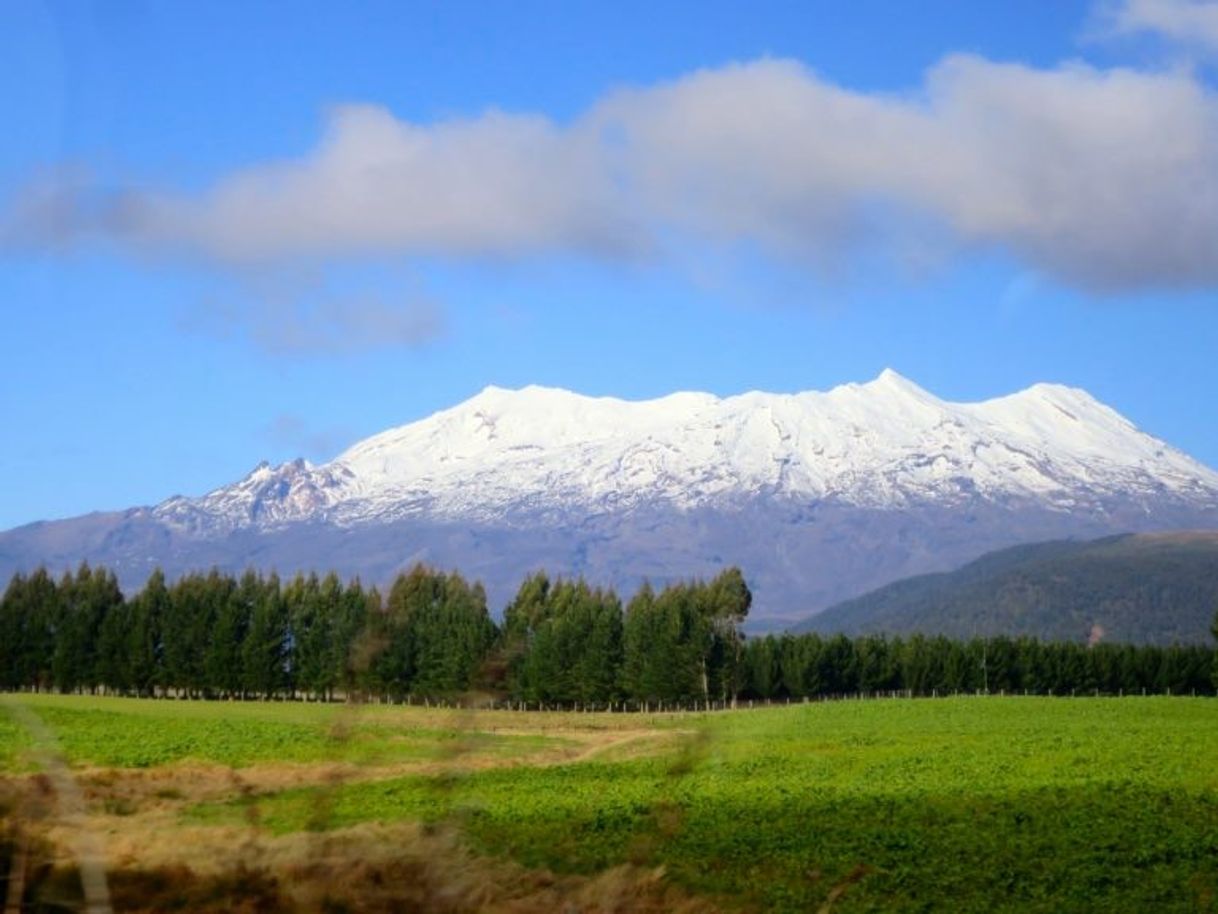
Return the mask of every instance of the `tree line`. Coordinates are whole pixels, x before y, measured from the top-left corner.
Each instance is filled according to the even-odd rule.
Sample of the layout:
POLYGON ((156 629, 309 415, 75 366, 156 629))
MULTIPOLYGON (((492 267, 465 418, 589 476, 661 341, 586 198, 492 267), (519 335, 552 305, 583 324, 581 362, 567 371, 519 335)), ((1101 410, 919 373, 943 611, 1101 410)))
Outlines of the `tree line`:
POLYGON ((1029 637, 998 636, 961 641, 941 636, 884 637, 882 636, 773 635, 747 642, 744 654, 744 681, 749 695, 764 699, 799 699, 832 695, 904 692, 921 695, 973 692, 1062 695, 1077 694, 1214 694, 1218 678, 1218 660, 1212 647, 1201 645, 1158 646, 1111 643, 1045 642, 1029 637))
POLYGON ((1027 638, 950 639, 785 635, 746 639, 741 629, 753 599, 742 574, 732 567, 709 581, 691 581, 655 589, 645 583, 625 605, 613 591, 537 573, 525 579, 498 625, 490 618, 484 588, 460 576, 418 566, 398 576, 386 594, 334 575, 298 575, 288 580, 250 570, 237 577, 214 571, 186 575, 171 584, 156 570, 137 594, 127 599, 110 570, 83 565, 57 579, 43 569, 13 577, 0 601, 0 689, 220 698, 379 698, 393 700, 455 698, 472 690, 531 706, 684 705, 902 691, 921 695, 976 690, 1065 694, 1073 691, 1214 693, 1215 656, 1212 648, 1046 643, 1027 638))

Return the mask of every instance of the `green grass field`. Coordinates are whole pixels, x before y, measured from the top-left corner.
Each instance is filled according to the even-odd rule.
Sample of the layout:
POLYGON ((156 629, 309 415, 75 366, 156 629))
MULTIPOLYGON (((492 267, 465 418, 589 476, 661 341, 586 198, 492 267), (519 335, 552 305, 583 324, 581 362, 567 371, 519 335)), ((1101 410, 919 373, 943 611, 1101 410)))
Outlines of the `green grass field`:
MULTIPOLYGON (((145 768, 187 761, 242 767, 260 763, 344 761, 370 765, 440 758, 452 753, 454 743, 468 738, 470 733, 439 714, 421 726, 418 720, 404 727, 399 717, 376 708, 361 709, 356 717, 341 706, 297 703, 173 702, 26 694, 20 698, 52 728, 69 763, 83 767, 145 768)), ((28 762, 22 750, 28 746, 28 736, 8 718, 0 719, 0 766, 10 769, 28 762)), ((559 737, 484 733, 480 739, 502 754, 526 751, 559 737)))
MULTIPOLYGON (((626 862, 663 867, 672 883, 721 907, 785 911, 1067 911, 1192 912, 1218 910, 1218 700, 1177 698, 1074 699, 974 698, 823 703, 703 715, 552 715, 499 712, 472 713, 291 704, 246 705, 22 696, 57 733, 68 761, 82 769, 140 767, 167 777, 184 764, 289 770, 284 777, 250 781, 254 794, 186 796, 173 813, 182 830, 248 828, 250 802, 257 804, 257 829, 271 835, 410 821, 453 824, 469 847, 485 858, 509 858, 526 867, 590 874, 626 862), (357 767, 339 783, 308 777, 308 766, 338 761, 357 767)), ((0 719, 0 760, 12 777, 29 768, 28 740, 14 723, 0 719)))

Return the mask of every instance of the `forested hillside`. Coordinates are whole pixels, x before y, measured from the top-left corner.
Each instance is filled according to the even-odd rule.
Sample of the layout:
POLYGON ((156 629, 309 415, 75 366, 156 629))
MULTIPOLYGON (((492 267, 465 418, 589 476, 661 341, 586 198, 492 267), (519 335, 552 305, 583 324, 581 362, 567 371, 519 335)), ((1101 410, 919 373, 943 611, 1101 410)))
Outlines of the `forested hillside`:
POLYGON ((993 552, 953 572, 909 578, 839 604, 804 621, 794 631, 946 635, 957 639, 1001 634, 1088 643, 1107 641, 1145 644, 1204 643, 1210 640, 1210 628, 1218 607, 1218 532, 1125 535, 1084 542, 1066 541, 1039 543, 993 552))

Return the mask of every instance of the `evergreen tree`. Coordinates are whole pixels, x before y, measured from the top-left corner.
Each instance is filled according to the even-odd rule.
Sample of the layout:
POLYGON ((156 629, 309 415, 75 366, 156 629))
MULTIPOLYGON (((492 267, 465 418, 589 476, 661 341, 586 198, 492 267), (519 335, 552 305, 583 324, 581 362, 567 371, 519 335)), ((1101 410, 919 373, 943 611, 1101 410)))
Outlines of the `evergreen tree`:
POLYGON ((55 581, 45 568, 40 568, 28 579, 26 604, 32 616, 25 626, 26 640, 25 656, 31 684, 38 690, 50 690, 52 682, 52 660, 57 633, 57 622, 62 616, 61 596, 55 581))
POLYGON ((942 691, 948 693, 972 691, 980 687, 979 668, 965 645, 957 641, 949 641, 945 647, 946 653, 942 667, 942 691))
POLYGON ((855 657, 858 691, 869 693, 886 690, 892 688, 894 665, 889 655, 889 644, 884 638, 878 636, 862 637, 856 641, 855 657))
POLYGON ((238 586, 237 597, 249 609, 250 617, 249 625, 241 651, 244 690, 263 698, 271 698, 287 687, 288 622, 286 607, 282 598, 279 578, 273 574, 264 581, 252 571, 247 571, 238 586))
POLYGON ((650 649, 650 638, 654 624, 654 611, 655 595, 650 583, 645 581, 627 605, 623 630, 623 660, 622 683, 624 689, 629 696, 638 700, 647 700, 658 691, 658 682, 652 663, 652 653, 650 649))
POLYGON ((388 694, 381 682, 380 659, 389 642, 387 611, 379 590, 374 587, 364 594, 363 622, 353 640, 350 653, 350 668, 353 679, 353 686, 365 692, 381 695, 388 694))
POLYGON ((797 699, 826 693, 822 664, 824 644, 819 635, 813 634, 801 637, 783 635, 778 642, 779 689, 775 691, 775 697, 784 697, 797 699))
POLYGON ((362 641, 360 653, 367 658, 367 668, 363 676, 364 686, 369 692, 398 699, 405 697, 414 678, 414 659, 410 637, 408 613, 403 592, 403 576, 398 576, 382 608, 369 614, 369 620, 362 641))
POLYGON ((129 602, 130 625, 128 629, 127 652, 127 663, 130 686, 138 695, 150 695, 158 685, 162 684, 164 678, 162 631, 169 601, 169 596, 162 571, 158 567, 151 574, 142 591, 129 602))
POLYGON ((96 683, 109 691, 128 692, 132 687, 132 671, 130 661, 130 645, 132 620, 130 604, 123 602, 119 602, 108 608, 99 627, 95 673, 96 683))
POLYGON ((624 634, 624 642, 627 686, 633 699, 649 703, 685 701, 702 694, 701 665, 705 639, 697 624, 702 621, 690 598, 689 588, 684 585, 668 586, 657 595, 645 584, 628 606, 624 634))
POLYGON ((25 577, 19 571, 11 579, 0 602, 0 689, 13 690, 23 685, 27 672, 25 624, 21 612, 27 599, 25 577))
POLYGON ((704 612, 696 585, 680 584, 667 587, 657 596, 655 603, 657 618, 657 640, 653 646, 654 664, 663 665, 667 654, 667 669, 661 674, 664 686, 658 697, 665 701, 682 702, 704 698, 708 695, 707 657, 713 643, 712 619, 704 612))
POLYGON ((857 659, 854 649, 854 643, 844 635, 839 634, 827 640, 824 645, 820 661, 821 677, 824 681, 822 687, 830 694, 839 695, 856 693, 859 688, 857 659))
POLYGON ((767 699, 775 695, 780 676, 774 638, 768 635, 762 638, 752 640, 746 643, 744 653, 744 673, 742 687, 742 693, 752 697, 767 699))
MULTIPOLYGON (((533 587, 538 578, 533 578, 525 585, 525 598, 537 598, 527 621, 515 615, 513 623, 524 627, 522 657, 513 679, 515 694, 528 700, 587 703, 614 700, 618 695, 621 675, 623 626, 621 605, 613 591, 592 590, 584 581, 558 581, 552 586, 533 587)), ((523 607, 524 603, 516 601, 512 608, 523 607)))
POLYGON ((584 629, 577 637, 578 646, 572 663, 579 685, 573 697, 580 702, 601 702, 617 699, 621 692, 621 669, 623 657, 623 618, 621 602, 612 590, 595 589, 589 592, 585 587, 581 592, 581 613, 572 623, 584 629))
POLYGON ((391 589, 387 602, 385 634, 387 642, 377 662, 379 681, 401 692, 427 696, 438 696, 462 691, 468 688, 480 664, 496 638, 496 631, 487 611, 485 593, 480 584, 470 585, 458 573, 447 575, 427 569, 421 565, 398 577, 391 589))
POLYGON ((112 572, 84 564, 57 583, 44 569, 14 576, 0 598, 0 689, 118 690, 146 696, 163 685, 186 695, 271 697, 293 689, 328 698, 335 689, 392 697, 453 695, 478 682, 506 683, 512 696, 548 703, 602 704, 624 695, 641 702, 672 704, 748 697, 793 699, 903 689, 919 694, 978 689, 1070 693, 1137 691, 1212 694, 1218 689, 1215 648, 1201 645, 1144 646, 1050 642, 1000 636, 966 642, 918 635, 906 638, 785 635, 745 641, 738 631, 752 599, 738 570, 730 569, 708 583, 678 583, 657 592, 642 586, 624 611, 614 592, 536 574, 523 581, 498 633, 489 618, 481 585, 419 566, 398 577, 386 602, 356 581, 344 587, 335 574, 298 576, 286 588, 249 570, 238 581, 217 571, 188 575, 170 587, 156 570, 140 593, 127 603, 112 572), (486 679, 497 655, 509 658, 486 679))
POLYGON ((739 687, 740 652, 743 641, 736 626, 746 616, 751 597, 737 569, 729 569, 709 584, 689 583, 670 585, 657 594, 646 584, 628 605, 623 632, 623 682, 626 690, 635 700, 651 702, 683 702, 715 698, 732 699, 739 687))
POLYGON ((337 611, 341 589, 337 576, 332 574, 326 578, 325 592, 315 573, 306 576, 299 575, 284 589, 283 596, 287 609, 290 631, 292 681, 294 688, 316 695, 328 694, 333 684, 332 628, 334 615, 337 611))
POLYGON ((252 619, 252 608, 243 597, 241 589, 231 577, 209 577, 208 586, 209 614, 213 621, 209 634, 203 668, 207 690, 215 694, 228 697, 244 695, 244 668, 242 652, 252 619))
POLYGON ((60 615, 58 586, 45 568, 40 567, 27 577, 20 574, 14 575, 0 602, 0 687, 7 689, 32 688, 38 690, 48 688, 52 680, 51 659, 55 651, 56 623, 60 615))
POLYGON ((515 697, 527 700, 537 700, 528 681, 525 666, 533 650, 535 634, 545 620, 550 606, 549 596, 550 584, 548 576, 543 572, 537 572, 525 578, 513 599, 505 609, 500 639, 505 668, 503 673, 509 692, 515 697))
POLYGON ((329 678, 332 688, 338 688, 349 695, 357 689, 360 671, 367 666, 360 654, 360 637, 368 622, 369 613, 373 610, 373 597, 375 597, 375 611, 379 613, 379 595, 375 590, 366 594, 359 580, 355 579, 338 594, 332 625, 332 637, 329 678))
MULTIPOLYGON (((931 644, 926 637, 920 634, 916 634, 903 641, 901 657, 901 686, 917 694, 929 693, 933 687, 932 682, 935 667, 931 644)), ((978 642, 973 642, 979 657, 985 648, 978 642)))
POLYGON ((52 674, 57 688, 64 693, 81 689, 92 691, 102 682, 98 646, 103 624, 111 611, 122 606, 123 598, 113 573, 99 567, 96 571, 83 562, 75 575, 67 572, 60 583, 54 649, 51 660, 52 674))
POLYGON ((215 606, 211 597, 211 589, 206 576, 196 573, 183 576, 169 588, 163 632, 164 672, 166 686, 176 690, 181 695, 193 696, 202 692, 205 685, 204 659, 207 655, 214 623, 215 606))

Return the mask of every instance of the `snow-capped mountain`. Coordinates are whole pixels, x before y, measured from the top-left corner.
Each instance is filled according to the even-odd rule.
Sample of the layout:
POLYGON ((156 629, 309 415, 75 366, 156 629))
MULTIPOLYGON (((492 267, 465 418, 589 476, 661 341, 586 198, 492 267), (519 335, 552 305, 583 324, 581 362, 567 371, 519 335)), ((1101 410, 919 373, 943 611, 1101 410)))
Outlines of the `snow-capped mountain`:
POLYGON ((456 407, 368 438, 320 467, 300 459, 274 468, 262 462, 246 478, 197 498, 174 497, 153 508, 24 528, 0 536, 0 567, 88 558, 117 566, 136 578, 157 562, 175 568, 214 563, 226 566, 330 567, 379 579, 416 558, 451 565, 485 578, 493 598, 505 599, 522 575, 538 565, 628 587, 644 576, 663 579, 713 571, 718 564, 740 563, 756 584, 759 611, 794 616, 907 573, 949 567, 990 549, 1028 539, 1183 526, 1218 526, 1218 474, 1137 427, 1081 390, 1046 383, 979 404, 944 402, 889 369, 871 382, 789 395, 755 392, 724 398, 702 393, 681 393, 637 403, 533 386, 515 391, 491 387, 456 407), (90 520, 84 540, 59 526, 90 520))
POLYGON ((948 506, 978 498, 1035 500, 1062 510, 1102 504, 1106 498, 1174 498, 1211 506, 1218 504, 1218 474, 1147 434, 1081 390, 1044 383, 1007 397, 969 405, 940 400, 889 369, 869 383, 790 395, 754 392, 727 398, 684 392, 645 402, 586 397, 559 389, 529 387, 516 391, 491 387, 456 407, 360 441, 332 462, 316 468, 301 459, 273 469, 263 462, 245 479, 196 499, 173 498, 154 509, 158 519, 193 527, 273 526, 321 518, 345 525, 420 516, 493 522, 536 511, 554 517, 594 510, 620 510, 655 501, 679 509, 732 504, 746 499, 779 497, 812 502, 828 499, 861 507, 895 509, 924 501, 948 506))

